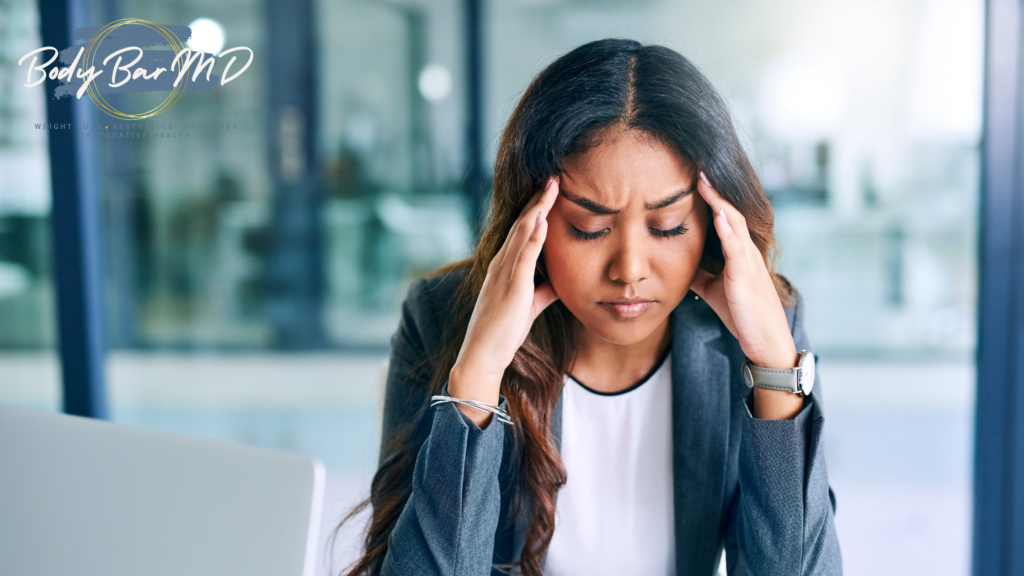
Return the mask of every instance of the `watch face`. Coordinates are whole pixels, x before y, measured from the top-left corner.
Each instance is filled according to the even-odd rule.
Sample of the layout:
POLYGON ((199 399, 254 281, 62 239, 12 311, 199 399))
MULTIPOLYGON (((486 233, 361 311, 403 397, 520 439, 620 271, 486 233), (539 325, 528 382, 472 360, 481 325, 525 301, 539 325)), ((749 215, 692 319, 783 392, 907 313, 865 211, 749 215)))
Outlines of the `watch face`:
POLYGON ((804 395, 810 394, 813 387, 815 375, 815 359, 812 353, 806 351, 802 351, 802 357, 800 362, 799 379, 799 385, 804 395))

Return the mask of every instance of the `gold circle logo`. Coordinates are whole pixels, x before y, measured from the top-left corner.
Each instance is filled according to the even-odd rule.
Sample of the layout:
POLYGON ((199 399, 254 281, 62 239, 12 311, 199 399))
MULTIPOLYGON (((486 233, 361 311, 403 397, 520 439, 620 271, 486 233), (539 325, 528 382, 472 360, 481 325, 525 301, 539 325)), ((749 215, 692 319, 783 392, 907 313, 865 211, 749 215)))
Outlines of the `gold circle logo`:
MULTIPOLYGON (((105 38, 116 28, 127 25, 138 25, 145 26, 155 31, 165 38, 175 55, 186 49, 183 43, 167 28, 157 23, 135 18, 127 18, 110 23, 91 38, 85 49, 82 62, 82 72, 93 66, 98 48, 105 38)), ((110 115, 126 120, 140 120, 160 114, 175 104, 180 98, 188 83, 188 73, 183 77, 183 81, 174 88, 162 104, 146 112, 135 114, 125 113, 117 110, 107 103, 102 94, 90 83, 87 92, 91 100, 98 106, 110 115)))

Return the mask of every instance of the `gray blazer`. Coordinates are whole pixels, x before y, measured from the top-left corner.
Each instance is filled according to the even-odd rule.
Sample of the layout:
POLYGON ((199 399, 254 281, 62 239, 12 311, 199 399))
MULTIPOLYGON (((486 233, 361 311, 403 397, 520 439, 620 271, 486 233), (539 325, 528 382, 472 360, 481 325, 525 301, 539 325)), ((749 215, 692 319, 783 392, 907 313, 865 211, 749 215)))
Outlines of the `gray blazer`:
MULTIPOLYGON (((831 575, 842 573, 840 551, 834 524, 835 499, 828 482, 821 434, 823 423, 818 376, 803 410, 793 420, 773 421, 753 419, 748 404, 750 392, 738 371, 745 354, 708 304, 689 293, 672 313, 672 414, 676 575, 713 576, 724 546, 729 574, 766 576, 831 575)), ((524 520, 508 517, 511 437, 505 426, 494 420, 482 430, 450 403, 431 409, 415 440, 422 443, 415 463, 411 493, 391 535, 380 575, 482 576, 501 573, 491 566, 517 560, 523 546, 524 520)), ((459 278, 455 273, 416 281, 411 287, 403 306, 400 325, 394 338, 385 395, 381 463, 386 459, 386 443, 397 426, 429 404, 428 371, 414 368, 439 348, 459 278)), ((803 327, 799 295, 796 304, 786 311, 797 348, 812 350, 803 327)), ((560 439, 561 405, 555 405, 551 418, 553 438, 560 439)))

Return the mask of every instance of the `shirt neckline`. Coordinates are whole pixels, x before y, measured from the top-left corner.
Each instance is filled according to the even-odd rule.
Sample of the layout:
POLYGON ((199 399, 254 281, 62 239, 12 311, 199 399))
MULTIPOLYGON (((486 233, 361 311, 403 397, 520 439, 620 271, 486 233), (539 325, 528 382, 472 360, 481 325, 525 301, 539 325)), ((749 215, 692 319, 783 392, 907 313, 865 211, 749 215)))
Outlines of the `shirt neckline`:
POLYGON ((640 381, 622 390, 614 392, 604 392, 593 389, 584 384, 570 373, 566 375, 585 390, 593 394, 601 396, 619 396, 635 390, 652 378, 662 367, 671 354, 671 350, 672 346, 670 345, 659 361, 655 365, 640 381))

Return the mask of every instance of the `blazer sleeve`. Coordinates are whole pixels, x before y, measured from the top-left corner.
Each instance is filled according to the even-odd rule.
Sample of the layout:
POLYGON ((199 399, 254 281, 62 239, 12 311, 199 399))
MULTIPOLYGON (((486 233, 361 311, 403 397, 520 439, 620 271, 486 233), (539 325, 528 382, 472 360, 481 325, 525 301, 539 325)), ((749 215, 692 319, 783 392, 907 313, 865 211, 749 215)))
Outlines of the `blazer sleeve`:
MULTIPOLYGON (((834 523, 835 498, 828 482, 822 438, 824 419, 820 401, 820 371, 816 370, 814 385, 802 411, 792 420, 763 420, 754 418, 750 410, 750 395, 744 401, 738 472, 739 488, 733 501, 725 538, 727 571, 730 576, 789 576, 800 575, 811 576, 840 575, 842 571, 841 555, 834 523)), ((797 295, 791 326, 796 347, 813 352, 803 326, 801 297, 797 295)))
MULTIPOLYGON (((490 574, 495 535, 500 513, 499 470, 503 453, 504 425, 494 419, 482 430, 451 402, 427 411, 430 428, 415 460, 410 494, 389 538, 387 551, 380 568, 381 576, 417 575, 474 576, 490 574)), ((382 438, 381 466, 387 466, 386 441, 428 401, 430 373, 422 368, 425 359, 439 346, 444 324, 439 320, 449 313, 435 308, 431 291, 437 281, 420 280, 412 286, 404 303, 399 328, 392 340, 392 349, 386 386, 382 438)), ((501 407, 506 407, 502 396, 501 407)))

